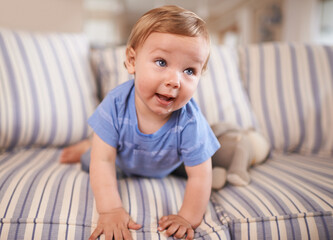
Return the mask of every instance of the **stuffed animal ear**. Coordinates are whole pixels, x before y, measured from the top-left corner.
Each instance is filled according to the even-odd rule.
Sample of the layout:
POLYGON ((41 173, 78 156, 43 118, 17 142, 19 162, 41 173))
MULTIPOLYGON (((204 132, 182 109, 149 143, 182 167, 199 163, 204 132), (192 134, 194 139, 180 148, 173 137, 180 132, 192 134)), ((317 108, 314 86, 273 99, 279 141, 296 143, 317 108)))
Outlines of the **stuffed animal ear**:
POLYGON ((212 125, 211 128, 217 138, 224 134, 225 133, 229 131, 239 131, 239 128, 235 125, 230 123, 224 122, 219 122, 217 123, 212 125))
POLYGON ((270 151, 270 145, 268 141, 264 138, 264 136, 259 133, 255 131, 249 131, 248 133, 248 137, 251 144, 252 150, 252 165, 255 164, 263 162, 267 157, 270 151))

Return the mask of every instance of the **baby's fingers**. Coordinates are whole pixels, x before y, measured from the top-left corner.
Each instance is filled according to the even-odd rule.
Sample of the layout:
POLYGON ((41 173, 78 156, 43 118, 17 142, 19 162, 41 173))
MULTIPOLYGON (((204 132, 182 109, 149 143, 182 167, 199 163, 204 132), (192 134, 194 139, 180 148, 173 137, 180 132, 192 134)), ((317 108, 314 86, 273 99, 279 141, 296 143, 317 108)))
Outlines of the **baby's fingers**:
POLYGON ((186 227, 181 225, 180 227, 179 225, 178 231, 174 234, 174 238, 175 237, 179 239, 184 237, 187 231, 187 228, 186 227))
POLYGON ((132 240, 132 237, 130 231, 128 229, 124 229, 123 228, 122 233, 124 240, 132 240))
POLYGON ((138 224, 131 219, 130 219, 128 223, 128 228, 130 229, 137 230, 141 228, 142 226, 139 224, 138 224))
POLYGON ((89 239, 90 240, 94 240, 98 238, 103 232, 103 228, 102 228, 98 226, 97 226, 93 233, 91 235, 89 239))
POLYGON ((191 229, 187 229, 187 233, 186 240, 193 240, 194 236, 194 231, 191 227, 191 229))
POLYGON ((161 222, 159 225, 158 230, 161 231, 162 231, 169 227, 172 223, 172 221, 168 220, 167 221, 161 222))
POLYGON ((180 226, 179 224, 175 223, 174 223, 170 225, 165 233, 167 236, 170 236, 175 234, 178 230, 180 226))

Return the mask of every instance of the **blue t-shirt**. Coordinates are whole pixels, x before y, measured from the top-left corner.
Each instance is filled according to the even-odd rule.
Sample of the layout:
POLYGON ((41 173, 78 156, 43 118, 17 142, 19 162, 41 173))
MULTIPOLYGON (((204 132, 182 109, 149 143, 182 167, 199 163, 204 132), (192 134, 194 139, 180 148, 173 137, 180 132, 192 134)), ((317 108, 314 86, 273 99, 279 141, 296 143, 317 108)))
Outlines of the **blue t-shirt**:
POLYGON ((141 133, 138 127, 135 105, 134 81, 130 80, 122 84, 110 91, 89 119, 88 122, 95 132, 103 141, 117 149, 117 155, 116 164, 124 173, 130 176, 135 175, 150 177, 164 177, 169 174, 179 166, 183 161, 186 166, 195 166, 207 160, 216 152, 220 145, 211 129, 194 100, 192 99, 182 108, 174 112, 168 121, 156 132, 152 134, 145 134, 141 133))

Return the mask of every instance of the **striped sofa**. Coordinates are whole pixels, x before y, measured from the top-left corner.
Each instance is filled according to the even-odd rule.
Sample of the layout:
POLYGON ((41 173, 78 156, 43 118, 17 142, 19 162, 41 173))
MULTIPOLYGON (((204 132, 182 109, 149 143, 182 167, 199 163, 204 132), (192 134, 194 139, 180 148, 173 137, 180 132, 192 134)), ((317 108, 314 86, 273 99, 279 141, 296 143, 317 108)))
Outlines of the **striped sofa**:
MULTIPOLYGON (((245 187, 226 186, 218 191, 213 191, 202 223, 195 231, 195 239, 333 239, 333 46, 325 46, 290 43, 269 43, 246 46, 235 49, 223 46, 212 46, 208 69, 201 79, 194 97, 210 124, 225 120, 245 128, 252 127, 262 132, 272 145, 271 153, 267 161, 250 169, 251 183, 245 187)), ((87 239, 96 225, 98 217, 87 173, 83 172, 79 164, 63 165, 58 161, 62 148, 87 137, 91 132, 86 121, 100 100, 110 89, 131 78, 123 67, 124 47, 91 50, 84 36, 77 34, 42 34, 0 29, 0 239, 87 239)), ((134 239, 167 239, 163 234, 157 231, 157 221, 162 215, 176 213, 181 206, 186 180, 175 176, 169 176, 163 179, 133 178, 120 179, 118 185, 123 204, 134 220, 144 226, 139 230, 131 232, 134 239)))

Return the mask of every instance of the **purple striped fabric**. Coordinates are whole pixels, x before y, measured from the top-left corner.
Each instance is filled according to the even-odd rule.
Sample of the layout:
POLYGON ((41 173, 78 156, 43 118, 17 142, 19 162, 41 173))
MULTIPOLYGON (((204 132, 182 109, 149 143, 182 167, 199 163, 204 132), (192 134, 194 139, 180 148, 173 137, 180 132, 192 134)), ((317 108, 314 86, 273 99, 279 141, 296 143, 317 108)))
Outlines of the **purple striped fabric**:
POLYGON ((293 154, 294 155, 283 155, 273 154, 272 158, 264 164, 255 167, 250 170, 252 181, 247 187, 237 187, 228 185, 223 189, 213 193, 212 200, 214 204, 219 206, 218 213, 222 222, 230 227, 230 232, 233 239, 332 239, 333 235, 333 165, 332 158, 310 157, 293 154))
MULTIPOLYGON (((197 91, 194 96, 202 111, 209 123, 212 124, 222 121, 233 123, 245 128, 252 127, 257 128, 257 122, 252 110, 247 96, 243 88, 240 78, 240 74, 238 68, 238 59, 236 49, 220 46, 212 46, 210 58, 207 71, 202 77, 199 83, 197 91)), ((101 90, 101 96, 103 97, 112 89, 118 85, 134 77, 129 74, 124 66, 125 56, 125 46, 115 48, 95 49, 92 53, 92 60, 95 71, 100 82, 101 90)))
POLYGON ((125 58, 125 53, 126 47, 124 46, 114 48, 110 48, 92 49, 91 54, 91 59, 92 65, 95 70, 97 80, 100 87, 100 92, 99 94, 102 100, 106 96, 108 92, 120 84, 125 82, 131 79, 133 79, 133 75, 128 74, 124 64, 125 58))
POLYGON ((0 29, 0 128, 0 150, 9 150, 19 147, 42 146, 65 146, 85 138, 90 134, 86 121, 94 109, 97 103, 96 94, 96 89, 89 62, 89 45, 84 36, 76 34, 42 34, 0 29))
POLYGON ((260 45, 252 45, 240 48, 240 56, 243 68, 243 74, 245 87, 248 93, 254 111, 265 136, 269 139, 274 150, 282 152, 295 152, 305 154, 318 154, 324 156, 333 156, 333 76, 332 72, 333 66, 333 46, 327 46, 281 43, 269 43, 260 45))
MULTIPOLYGON (((0 155, 0 239, 20 239, 24 238, 33 239, 88 239, 97 223, 97 214, 93 194, 90 188, 89 175, 81 170, 79 164, 61 165, 58 160, 61 150, 57 149, 36 149, 22 150, 10 153, 6 152, 0 155)), ((119 179, 118 188, 124 206, 135 221, 143 225, 143 228, 137 231, 131 231, 133 239, 167 239, 162 233, 157 232, 157 222, 163 215, 174 214, 178 211, 182 203, 186 180, 171 176, 163 179, 133 178, 119 179)), ((226 225, 222 225, 218 218, 213 205, 210 202, 202 223, 195 232, 196 239, 231 239, 226 225)))

